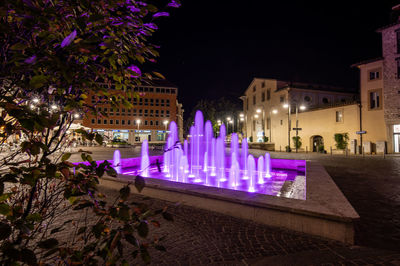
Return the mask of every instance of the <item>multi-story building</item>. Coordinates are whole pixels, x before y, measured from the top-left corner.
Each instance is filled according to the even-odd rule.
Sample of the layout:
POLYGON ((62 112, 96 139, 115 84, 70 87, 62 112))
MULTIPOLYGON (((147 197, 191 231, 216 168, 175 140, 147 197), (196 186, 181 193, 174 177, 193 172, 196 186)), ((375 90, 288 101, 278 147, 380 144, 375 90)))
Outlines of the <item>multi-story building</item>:
MULTIPOLYGON (((272 79, 254 78, 242 97, 244 102, 245 132, 245 136, 251 141, 262 142, 266 136, 269 141, 275 143, 275 149, 285 149, 285 147, 291 145, 293 148, 292 138, 297 133, 292 129, 302 127, 302 122, 296 126, 295 116, 300 122, 304 112, 310 112, 310 110, 319 110, 325 108, 334 108, 338 112, 337 116, 343 116, 344 109, 350 105, 354 105, 357 95, 343 88, 316 84, 296 83, 272 79)), ((315 125, 310 125, 301 131, 297 131, 298 136, 304 135, 304 130, 309 131, 309 143, 303 143, 310 149, 323 145, 324 138, 321 136, 321 132, 315 132, 315 125)), ((329 119, 325 115, 323 119, 329 119)), ((314 117, 310 122, 315 121, 314 117)))
MULTIPOLYGON (((177 98, 178 88, 173 84, 164 80, 154 80, 150 83, 146 83, 131 89, 136 96, 127 98, 132 104, 133 108, 129 109, 121 105, 118 107, 112 107, 109 103, 96 104, 98 115, 89 115, 83 120, 83 125, 103 134, 110 140, 114 140, 118 139, 127 141, 129 143, 141 142, 145 139, 151 142, 165 141, 170 121, 176 121, 181 134, 182 130, 183 109, 181 104, 178 103, 177 98), (100 112, 107 114, 107 116, 100 115, 100 112)), ((89 100, 94 104, 98 101, 95 95, 90 95, 89 100)))
MULTIPOLYGON (((265 79, 255 78, 247 89, 242 99, 244 100, 245 134, 252 141, 263 141, 265 135, 275 145, 275 149, 283 149, 289 145, 293 148, 294 144, 291 137, 298 135, 303 143, 302 148, 313 152, 323 145, 325 150, 335 149, 334 135, 346 133, 349 137, 350 150, 355 153, 363 152, 368 153, 400 153, 400 18, 395 22, 377 30, 382 36, 382 57, 351 65, 360 69, 360 94, 356 95, 341 88, 308 84, 291 83, 272 79, 265 79)), ((393 7, 393 11, 400 13, 400 5, 393 7)))

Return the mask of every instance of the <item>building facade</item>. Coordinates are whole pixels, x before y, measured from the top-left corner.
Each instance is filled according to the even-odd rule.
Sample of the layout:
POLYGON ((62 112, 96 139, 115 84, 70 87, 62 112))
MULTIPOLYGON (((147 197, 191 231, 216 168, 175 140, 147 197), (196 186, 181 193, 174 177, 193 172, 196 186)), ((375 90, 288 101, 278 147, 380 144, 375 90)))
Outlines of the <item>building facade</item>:
POLYGON ((109 140, 122 140, 132 144, 141 142, 146 139, 150 142, 164 142, 168 131, 169 124, 172 120, 176 122, 181 133, 182 131, 183 108, 177 99, 178 88, 170 82, 163 80, 156 80, 148 84, 144 84, 131 89, 135 97, 125 97, 134 107, 130 109, 121 105, 118 107, 113 107, 107 103, 97 104, 97 100, 96 96, 92 95, 88 98, 92 104, 95 104, 97 109, 97 116, 92 114, 88 115, 83 121, 83 125, 103 134, 109 140))
POLYGON ((293 148, 293 136, 299 136, 303 143, 302 149, 313 150, 323 145, 328 146, 333 144, 333 135, 331 136, 332 131, 339 133, 345 133, 343 128, 350 125, 356 126, 359 124, 352 121, 350 113, 357 113, 357 94, 349 93, 346 89, 337 87, 316 84, 296 83, 272 79, 254 78, 242 97, 244 110, 243 110, 245 121, 244 133, 249 141, 258 142, 262 142, 268 138, 268 142, 275 143, 275 150, 285 150, 287 145, 293 148), (324 128, 325 131, 317 130, 324 121, 327 121, 332 120, 332 128, 324 128))

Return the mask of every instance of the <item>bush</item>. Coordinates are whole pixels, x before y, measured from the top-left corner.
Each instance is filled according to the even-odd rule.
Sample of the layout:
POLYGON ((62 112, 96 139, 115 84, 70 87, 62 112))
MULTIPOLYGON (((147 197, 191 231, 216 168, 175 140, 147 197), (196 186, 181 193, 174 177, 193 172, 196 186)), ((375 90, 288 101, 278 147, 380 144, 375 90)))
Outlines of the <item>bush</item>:
POLYGON ((343 150, 347 148, 348 144, 349 136, 348 138, 348 133, 336 133, 334 136, 335 141, 336 143, 335 145, 337 149, 339 149, 343 150))
POLYGON ((292 151, 290 147, 287 145, 285 148, 286 152, 291 152, 292 151))
POLYGON ((263 140, 264 142, 268 142, 269 138, 265 136, 263 136, 263 140))
POLYGON ((323 153, 325 153, 324 146, 325 145, 321 145, 319 146, 318 147, 318 152, 323 153))
POLYGON ((300 149, 302 144, 301 139, 299 136, 296 136, 292 137, 292 138, 294 145, 295 148, 300 149))
POLYGON ((249 138, 249 142, 253 142, 253 137, 251 135, 249 138))

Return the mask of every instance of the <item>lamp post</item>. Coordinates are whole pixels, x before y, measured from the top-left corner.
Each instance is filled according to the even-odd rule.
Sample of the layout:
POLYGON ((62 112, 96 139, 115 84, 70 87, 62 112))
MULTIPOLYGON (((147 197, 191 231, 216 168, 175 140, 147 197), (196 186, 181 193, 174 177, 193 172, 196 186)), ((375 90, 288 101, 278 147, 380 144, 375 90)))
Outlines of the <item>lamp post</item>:
POLYGON ((139 129, 139 128, 141 121, 140 119, 137 119, 136 122, 138 126, 138 131, 139 129))
POLYGON ((166 119, 163 123, 165 126, 165 132, 167 130, 167 126, 169 121, 167 120, 166 119))
MULTIPOLYGON (((295 103, 296 122, 296 126, 294 130, 296 131, 296 143, 297 141, 298 135, 298 131, 301 130, 298 126, 298 113, 300 108, 300 110, 304 110, 307 108, 303 105, 300 105, 300 107, 296 101, 295 103)), ((288 149, 290 152, 290 140, 291 122, 290 118, 291 110, 291 104, 286 103, 282 106, 285 108, 288 108, 288 145, 289 149, 288 149)), ((296 153, 298 152, 298 147, 297 142, 295 145, 296 153)))
POLYGON ((272 142, 272 117, 271 113, 273 114, 277 114, 278 112, 278 110, 276 109, 271 110, 270 108, 269 115, 269 132, 270 137, 269 139, 271 144, 272 142))
POLYGON ((243 134, 243 126, 245 118, 244 120, 244 115, 242 112, 239 116, 239 119, 241 123, 240 126, 241 124, 240 129, 240 130, 243 134))
POLYGON ((227 135, 229 135, 229 124, 231 120, 231 117, 228 116, 226 119, 227 121, 227 135))

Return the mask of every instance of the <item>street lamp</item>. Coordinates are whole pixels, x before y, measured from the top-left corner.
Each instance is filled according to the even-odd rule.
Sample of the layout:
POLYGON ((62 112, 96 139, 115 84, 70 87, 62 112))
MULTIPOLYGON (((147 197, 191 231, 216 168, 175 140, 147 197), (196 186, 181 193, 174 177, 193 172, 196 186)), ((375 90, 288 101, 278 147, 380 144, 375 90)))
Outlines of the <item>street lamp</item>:
MULTIPOLYGON (((290 118, 291 110, 291 104, 286 103, 282 106, 285 108, 288 108, 288 149, 290 152, 290 140, 291 122, 290 118)), ((296 119, 296 126, 294 130, 296 130, 296 141, 298 137, 298 129, 299 131, 298 122, 298 109, 303 110, 307 109, 306 108, 306 106, 302 105, 299 106, 297 102, 295 103, 296 119)), ((297 145, 295 145, 296 151, 297 154, 298 150, 297 145)))
POLYGON ((74 116, 75 119, 79 119, 80 117, 81 116, 77 113, 75 113, 74 116))
POLYGON ((166 119, 163 123, 165 126, 165 130, 167 130, 167 126, 169 121, 167 120, 166 119))
POLYGON ((270 138, 269 136, 269 140, 272 144, 272 117, 271 113, 273 114, 277 114, 278 112, 278 110, 277 109, 273 109, 272 112, 270 108, 269 115, 269 132, 270 138))
POLYGON ((138 126, 138 130, 139 130, 139 126, 141 122, 141 120, 139 119, 137 119, 136 122, 138 126))

